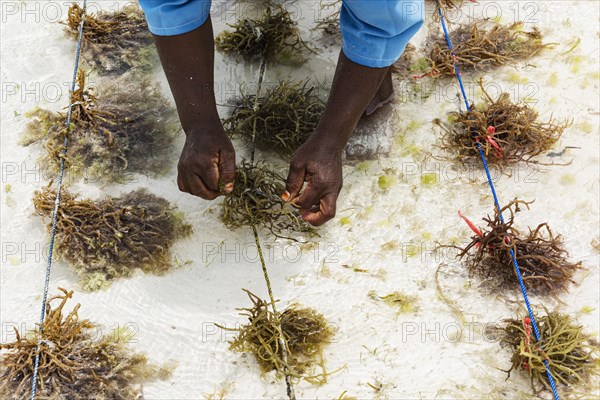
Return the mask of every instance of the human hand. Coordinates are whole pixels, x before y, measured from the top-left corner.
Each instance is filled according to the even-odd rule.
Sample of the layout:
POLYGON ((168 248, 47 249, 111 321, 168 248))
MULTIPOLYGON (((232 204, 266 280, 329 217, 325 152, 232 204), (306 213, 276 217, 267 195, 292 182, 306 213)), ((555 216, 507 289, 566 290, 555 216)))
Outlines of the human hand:
POLYGON ((282 195, 282 200, 291 202, 299 207, 302 218, 312 226, 320 226, 334 217, 336 213, 336 204, 338 196, 343 184, 341 156, 342 152, 337 146, 330 144, 318 134, 313 134, 295 153, 290 164, 290 168, 286 184, 286 190, 282 195))
POLYGON ((231 193, 234 187, 235 172, 236 168, 235 159, 235 151, 231 142, 224 131, 220 121, 218 121, 201 130, 195 130, 188 132, 178 165, 178 185, 180 190, 207 200, 212 200, 223 194, 231 193))

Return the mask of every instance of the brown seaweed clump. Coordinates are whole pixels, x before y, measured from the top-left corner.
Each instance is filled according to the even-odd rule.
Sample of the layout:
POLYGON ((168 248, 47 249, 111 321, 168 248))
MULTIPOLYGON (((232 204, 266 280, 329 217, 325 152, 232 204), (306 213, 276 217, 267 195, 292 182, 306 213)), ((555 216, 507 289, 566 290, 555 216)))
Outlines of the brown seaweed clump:
POLYGON ((296 208, 280 199, 285 189, 285 180, 276 170, 263 163, 252 165, 243 161, 237 168, 233 192, 226 196, 222 204, 221 221, 230 229, 236 229, 242 226, 261 226, 265 228, 277 237, 292 239, 283 235, 288 231, 303 232, 311 234, 315 232, 306 222, 302 220, 296 208))
POLYGON ((292 378, 305 380, 314 384, 322 384, 326 382, 328 374, 325 368, 323 354, 323 347, 331 341, 334 331, 325 318, 313 309, 292 305, 278 316, 272 310, 272 304, 245 290, 252 302, 252 307, 240 309, 242 315, 248 318, 248 323, 236 329, 220 328, 239 332, 237 336, 230 344, 230 349, 239 352, 246 352, 254 354, 263 374, 274 370, 279 374, 283 375, 286 371, 292 378), (279 332, 283 333, 285 343, 287 347, 287 365, 282 352, 279 332), (315 374, 315 367, 320 367, 320 372, 315 374))
POLYGON ((454 60, 458 61, 461 71, 485 70, 494 67, 498 67, 506 65, 515 65, 518 61, 530 59, 552 44, 542 43, 542 35, 535 27, 530 31, 523 30, 523 23, 519 22, 508 25, 496 24, 489 29, 484 26, 485 22, 479 21, 460 26, 449 34, 454 47, 455 60, 454 59, 443 34, 439 33, 429 39, 427 46, 430 50, 427 56, 418 64, 422 66, 422 76, 455 76, 454 60))
POLYGON ((442 129, 441 148, 452 154, 451 158, 463 163, 472 162, 478 162, 480 158, 479 148, 481 144, 487 159, 488 163, 502 168, 522 161, 528 163, 537 163, 533 158, 548 151, 560 138, 566 128, 570 126, 571 121, 559 122, 552 117, 546 122, 538 122, 539 113, 524 103, 513 103, 508 93, 502 93, 495 102, 484 89, 481 80, 480 85, 486 100, 485 105, 473 105, 470 112, 465 111, 449 113, 449 122, 443 122, 438 119, 432 121, 442 129))
POLYGON ((282 155, 289 156, 306 141, 317 125, 325 108, 325 102, 317 95, 318 87, 309 85, 308 81, 295 83, 288 81, 282 81, 259 98, 255 110, 256 95, 242 93, 240 97, 232 102, 233 109, 229 117, 224 120, 224 127, 229 136, 239 136, 251 143, 256 132, 255 144, 258 148, 277 152, 282 155))
POLYGON ((510 348, 513 353, 511 360, 512 365, 508 373, 515 370, 530 377, 533 391, 537 393, 543 390, 551 390, 544 361, 548 362, 553 379, 557 385, 561 385, 560 391, 587 391, 594 388, 590 387, 600 374, 599 363, 600 348, 598 341, 584 331, 582 326, 577 324, 570 316, 556 311, 549 313, 547 309, 544 315, 535 317, 536 322, 539 329, 541 340, 537 342, 528 316, 522 319, 505 319, 504 333, 501 339, 501 344, 510 348))
POLYGON ((4 399, 25 399, 31 396, 34 360, 36 356, 38 342, 41 338, 36 398, 41 400, 76 399, 96 399, 129 400, 143 398, 141 384, 159 379, 169 379, 170 373, 169 368, 152 365, 143 353, 135 353, 128 348, 125 340, 114 334, 97 337, 96 325, 86 319, 80 319, 78 313, 80 305, 78 303, 68 314, 64 309, 68 300, 72 298, 73 292, 60 288, 62 293, 48 300, 45 320, 42 326, 42 333, 38 330, 22 337, 15 327, 16 338, 14 342, 0 344, 0 397, 4 399), (53 302, 58 302, 58 307, 52 308, 53 302))
POLYGON ((65 137, 68 136, 68 151, 66 157, 66 166, 73 175, 103 182, 124 182, 134 173, 157 175, 167 172, 172 156, 173 142, 179 131, 179 127, 175 111, 161 93, 159 87, 146 79, 124 88, 119 85, 102 93, 102 98, 96 97, 93 89, 86 87, 86 74, 81 70, 78 75, 78 87, 72 95, 73 106, 70 130, 65 127, 66 113, 37 108, 27 115, 33 120, 28 123, 26 133, 21 139, 21 143, 26 146, 36 143, 43 143, 48 153, 39 160, 44 169, 56 173, 60 165, 65 137))
POLYGON ((224 31, 215 38, 215 44, 218 50, 231 54, 237 54, 248 60, 260 60, 264 57, 270 60, 275 60, 282 63, 296 63, 304 61, 301 54, 303 50, 310 50, 302 38, 296 22, 292 18, 289 12, 281 4, 273 4, 268 6, 262 15, 258 19, 244 18, 231 25, 232 31, 224 31))
MULTIPOLYGON (((115 12, 101 12, 96 15, 86 13, 84 23, 82 43, 82 50, 86 60, 101 74, 121 74, 129 70, 150 71, 159 59, 153 43, 153 39, 148 27, 144 16, 139 7, 130 5, 122 10, 115 12)), ((73 38, 77 39, 83 11, 79 5, 73 3, 68 10, 67 31, 73 38)))
MULTIPOLYGON (((136 268, 148 273, 163 274, 174 267, 170 249, 176 239, 191 235, 191 226, 184 222, 184 216, 173 208, 167 200, 149 193, 143 188, 117 197, 106 197, 100 200, 80 199, 64 189, 61 193, 61 202, 57 220, 55 249, 58 255, 69 263, 80 275, 82 287, 88 290, 96 290, 105 286, 114 279, 131 275, 136 268)), ((50 220, 53 212, 56 193, 52 190, 46 189, 36 192, 33 200, 37 215, 50 220)))
POLYGON ((524 204, 528 209, 531 203, 518 200, 514 200, 501 209, 501 213, 509 213, 503 224, 497 211, 493 219, 489 217, 482 219, 487 223, 488 229, 480 231, 461 214, 476 234, 465 248, 460 248, 459 258, 466 257, 466 265, 470 275, 475 276, 483 280, 485 286, 495 291, 504 291, 519 288, 519 283, 509 250, 513 250, 520 269, 523 280, 527 290, 535 294, 554 296, 566 291, 570 284, 576 283, 572 279, 575 272, 582 268, 581 262, 573 263, 568 260, 568 253, 562 246, 562 239, 560 235, 555 237, 547 223, 542 223, 525 234, 514 228, 514 216, 524 204))

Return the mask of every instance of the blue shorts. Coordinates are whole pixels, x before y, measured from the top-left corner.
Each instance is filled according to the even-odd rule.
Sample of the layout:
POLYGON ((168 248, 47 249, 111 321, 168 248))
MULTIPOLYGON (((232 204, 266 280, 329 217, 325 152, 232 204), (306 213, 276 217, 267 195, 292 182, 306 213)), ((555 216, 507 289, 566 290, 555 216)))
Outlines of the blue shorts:
MULTIPOLYGON (((343 0, 340 17, 343 53, 353 61, 364 66, 380 68, 390 66, 401 56, 408 42, 421 27, 424 20, 424 9, 423 0, 343 0)), ((138 0, 144 12, 151 32, 156 35, 171 36, 189 32, 204 24, 210 15, 211 0, 138 0)))

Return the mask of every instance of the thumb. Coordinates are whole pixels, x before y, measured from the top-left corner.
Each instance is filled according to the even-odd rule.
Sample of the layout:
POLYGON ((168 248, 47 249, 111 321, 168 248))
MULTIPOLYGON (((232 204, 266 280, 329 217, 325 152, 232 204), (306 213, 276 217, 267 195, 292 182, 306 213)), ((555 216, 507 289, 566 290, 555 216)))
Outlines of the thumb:
POLYGON ((281 198, 285 201, 289 201, 295 198, 299 193, 303 186, 305 179, 305 169, 303 165, 292 162, 290 165, 288 176, 286 183, 286 189, 281 198))
POLYGON ((235 152, 232 150, 221 150, 219 157, 218 170, 219 168, 219 175, 220 181, 225 185, 223 190, 227 195, 233 191, 235 178, 236 165, 235 162, 235 152))

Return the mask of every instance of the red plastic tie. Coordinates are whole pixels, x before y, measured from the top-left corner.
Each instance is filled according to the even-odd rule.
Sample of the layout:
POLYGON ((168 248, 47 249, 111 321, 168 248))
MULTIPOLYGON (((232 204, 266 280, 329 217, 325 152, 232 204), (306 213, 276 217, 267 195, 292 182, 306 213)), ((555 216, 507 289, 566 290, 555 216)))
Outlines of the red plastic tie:
POLYGON ((483 237, 483 235, 481 231, 465 216, 463 215, 461 211, 458 211, 458 215, 462 218, 473 232, 478 236, 483 237))

